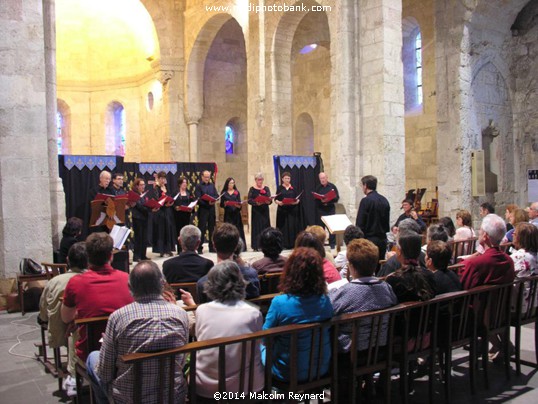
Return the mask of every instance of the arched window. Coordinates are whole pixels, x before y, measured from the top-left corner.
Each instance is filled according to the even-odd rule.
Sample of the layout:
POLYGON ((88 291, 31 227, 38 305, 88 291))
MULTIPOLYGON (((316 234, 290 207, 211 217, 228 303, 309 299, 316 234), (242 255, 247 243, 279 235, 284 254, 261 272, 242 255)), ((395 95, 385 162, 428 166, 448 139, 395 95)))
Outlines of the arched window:
POLYGON ((234 154, 235 133, 234 129, 231 125, 227 124, 225 128, 225 150, 226 154, 234 154))
POLYGON ((58 154, 69 154, 71 149, 70 128, 70 109, 68 105, 65 101, 61 99, 57 99, 56 127, 56 130, 58 154))
POLYGON ((420 31, 418 31, 415 37, 415 56, 416 78, 416 87, 417 95, 416 97, 418 105, 421 105, 423 101, 422 82, 422 40, 420 31))
POLYGON ((402 42, 403 46, 402 53, 404 86, 405 112, 418 112, 422 110, 423 98, 423 85, 422 74, 423 70, 422 57, 422 37, 419 25, 414 18, 408 17, 402 21, 402 42))
POLYGON ((126 134, 126 122, 125 109, 121 103, 114 101, 109 104, 107 108, 106 121, 106 153, 112 155, 125 156, 126 134))
POLYGON ((63 150, 62 151, 63 142, 62 135, 63 119, 62 115, 60 111, 57 111, 56 115, 57 141, 58 154, 62 154, 63 150))

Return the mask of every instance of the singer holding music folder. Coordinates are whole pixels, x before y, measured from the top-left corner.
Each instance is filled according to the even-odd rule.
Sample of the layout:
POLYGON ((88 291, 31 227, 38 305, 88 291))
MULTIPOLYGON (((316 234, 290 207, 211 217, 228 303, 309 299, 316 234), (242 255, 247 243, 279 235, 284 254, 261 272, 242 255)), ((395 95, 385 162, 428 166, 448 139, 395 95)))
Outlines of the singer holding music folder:
MULTIPOLYGON (((339 194, 336 186, 328 181, 328 177, 326 173, 320 171, 319 176, 320 185, 318 185, 315 192, 313 195, 316 200, 317 214, 317 219, 318 225, 325 227, 325 225, 321 219, 321 217, 335 214, 335 204, 339 199, 339 194)), ((329 244, 332 250, 336 245, 336 238, 334 234, 330 234, 329 239, 329 244)))
POLYGON ((154 186, 149 196, 153 199, 158 201, 164 198, 169 197, 156 212, 153 213, 153 227, 152 238, 153 252, 159 254, 160 257, 167 256, 172 256, 172 251, 176 243, 173 220, 171 207, 174 201, 168 192, 167 183, 166 172, 161 171, 157 174, 154 186))
POLYGON ((134 234, 134 242, 133 261, 136 262, 149 259, 146 255, 147 247, 147 236, 148 220, 151 209, 146 206, 145 205, 148 199, 147 194, 145 191, 145 181, 141 178, 135 178, 133 185, 133 191, 137 195, 130 194, 130 204, 132 207, 132 211, 131 209, 134 234))
MULTIPOLYGON (((182 228, 191 223, 191 217, 193 209, 188 206, 194 201, 194 197, 188 188, 188 181, 186 177, 180 176, 177 181, 178 187, 178 193, 175 197, 174 206, 174 213, 176 237, 178 239, 182 228)), ((178 255, 182 252, 182 248, 179 242, 176 242, 178 255)))
POLYGON ((215 209, 215 203, 219 196, 214 184, 210 182, 211 180, 211 173, 207 170, 203 170, 201 178, 201 182, 196 185, 195 192, 195 198, 198 199, 198 226, 202 234, 200 245, 198 249, 200 255, 203 251, 203 244, 205 241, 205 235, 207 229, 209 233, 208 242, 210 252, 216 252, 212 244, 212 238, 216 220, 215 209))
POLYGON ((264 179, 264 175, 260 172, 255 175, 255 185, 249 189, 248 198, 248 203, 252 206, 251 213, 251 247, 254 251, 258 251, 259 247, 258 240, 261 232, 270 226, 269 206, 272 202, 271 194, 269 188, 263 185, 264 179))
POLYGON ((301 225, 299 205, 300 201, 299 199, 300 195, 294 188, 291 183, 291 174, 288 172, 284 172, 281 176, 281 184, 277 189, 277 195, 274 202, 278 205, 276 220, 276 227, 283 233, 283 245, 285 249, 292 249, 295 243, 295 239, 299 231, 302 230, 301 225))
POLYGON ((240 237, 243 242, 244 250, 246 250, 246 243, 241 214, 241 209, 242 205, 241 196, 236 186, 234 178, 230 177, 226 179, 226 180, 221 192, 220 206, 224 209, 224 222, 232 224, 238 229, 240 237))

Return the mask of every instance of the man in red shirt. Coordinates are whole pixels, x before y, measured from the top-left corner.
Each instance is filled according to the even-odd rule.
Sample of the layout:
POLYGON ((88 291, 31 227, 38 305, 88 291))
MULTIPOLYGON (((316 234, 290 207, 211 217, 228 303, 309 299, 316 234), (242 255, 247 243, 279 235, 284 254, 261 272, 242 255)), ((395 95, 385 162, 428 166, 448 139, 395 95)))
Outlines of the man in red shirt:
POLYGON ((461 280, 464 289, 468 290, 481 285, 505 284, 513 281, 515 277, 514 266, 513 260, 505 253, 499 249, 499 245, 506 232, 506 226, 504 220, 500 217, 494 214, 489 214, 483 218, 478 235, 480 244, 484 250, 483 254, 476 255, 464 260, 464 268, 462 273, 461 280))
MULTIPOLYGON (((112 259, 113 241, 107 233, 94 233, 87 237, 86 243, 89 265, 89 270, 82 274, 69 280, 65 289, 61 313, 62 320, 66 323, 70 323, 76 318, 89 318, 99 316, 109 315, 117 309, 133 302, 133 298, 128 287, 128 274, 114 269, 109 265, 112 259)), ((78 356, 85 360, 88 354, 85 350, 87 336, 85 327, 79 327, 79 338, 76 344, 76 351, 78 356)))

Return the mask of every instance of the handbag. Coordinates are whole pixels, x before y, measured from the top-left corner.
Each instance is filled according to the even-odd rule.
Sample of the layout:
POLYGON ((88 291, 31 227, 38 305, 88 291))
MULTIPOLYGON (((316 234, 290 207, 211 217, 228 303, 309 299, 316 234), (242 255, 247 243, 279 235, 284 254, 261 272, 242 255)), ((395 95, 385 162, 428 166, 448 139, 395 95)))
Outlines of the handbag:
POLYGON ((20 263, 20 273, 23 275, 38 275, 44 273, 44 272, 40 264, 29 258, 23 258, 20 263))

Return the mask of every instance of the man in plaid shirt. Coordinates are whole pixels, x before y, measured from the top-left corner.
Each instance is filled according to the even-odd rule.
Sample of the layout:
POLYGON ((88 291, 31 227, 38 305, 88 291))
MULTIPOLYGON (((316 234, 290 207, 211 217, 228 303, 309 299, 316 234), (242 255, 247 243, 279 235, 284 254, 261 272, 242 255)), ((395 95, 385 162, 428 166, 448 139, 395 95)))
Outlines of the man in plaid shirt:
MULTIPOLYGON (((135 302, 115 311, 109 318, 100 351, 94 351, 88 356, 87 365, 88 373, 93 381, 92 385, 98 403, 108 403, 108 396, 116 402, 129 403, 133 401, 134 380, 133 367, 122 363, 120 357, 128 353, 157 351, 179 347, 187 343, 189 333, 187 313, 180 307, 170 303, 162 297, 164 281, 162 273, 154 262, 142 261, 134 267, 129 277, 129 286, 135 302)), ((158 371, 159 365, 157 361, 152 361, 145 364, 142 392, 142 403, 156 403, 158 395, 158 371)), ((185 399, 186 387, 182 372, 184 358, 180 357, 174 382, 165 381, 165 385, 174 386, 177 403, 183 403, 185 399)), ((164 377, 169 377, 167 370, 164 377)))

